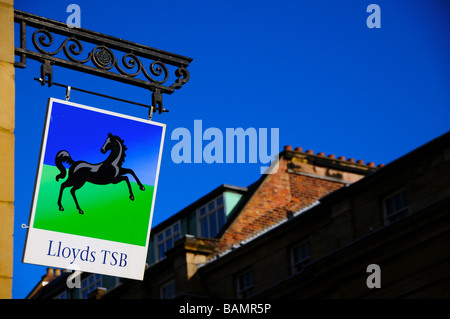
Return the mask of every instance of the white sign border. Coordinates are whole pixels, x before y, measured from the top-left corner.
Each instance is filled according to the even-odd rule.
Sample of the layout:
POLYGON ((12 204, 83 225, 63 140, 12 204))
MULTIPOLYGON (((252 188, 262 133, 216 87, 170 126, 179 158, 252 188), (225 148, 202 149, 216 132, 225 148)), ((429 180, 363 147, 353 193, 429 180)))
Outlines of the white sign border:
POLYGON ((166 125, 164 124, 102 109, 54 98, 48 98, 47 111, 41 145, 36 179, 33 194, 32 204, 29 219, 29 223, 22 260, 23 263, 27 263, 45 266, 73 269, 95 273, 139 280, 143 280, 150 239, 151 228, 162 156, 165 136, 166 125), (162 132, 153 195, 145 247, 141 246, 63 233, 38 229, 33 227, 43 165, 46 149, 50 119, 54 102, 60 103, 96 112, 132 120, 162 127, 162 132), (96 260, 91 262, 81 260, 80 253, 89 247, 90 253, 94 252, 94 257, 89 260, 96 260), (72 254, 66 258, 68 249, 64 257, 61 250, 65 247, 74 249, 72 254), (113 252, 117 252, 116 259, 107 257, 113 252), (77 247, 70 247, 69 243, 77 241, 77 247), (122 266, 125 261, 120 253, 126 255, 126 266, 122 266), (78 258, 71 260, 78 251, 78 258), (59 254, 54 249, 60 248, 59 254), (117 259, 119 255, 122 259, 117 259))

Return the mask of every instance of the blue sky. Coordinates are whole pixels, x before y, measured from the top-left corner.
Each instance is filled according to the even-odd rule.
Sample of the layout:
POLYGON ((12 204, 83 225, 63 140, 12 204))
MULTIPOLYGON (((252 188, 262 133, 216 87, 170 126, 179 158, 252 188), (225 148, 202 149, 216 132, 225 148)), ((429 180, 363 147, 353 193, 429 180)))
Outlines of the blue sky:
MULTIPOLYGON (((330 154, 386 164, 447 131, 450 126, 450 39, 450 2, 443 0, 364 1, 244 0, 104 1, 71 0, 67 1, 33 0, 16 0, 14 8, 66 23, 68 4, 75 3, 81 7, 81 27, 194 58, 189 68, 191 80, 172 95, 164 97, 164 105, 171 112, 153 116, 154 120, 167 125, 165 142, 153 221, 154 226, 224 182, 246 187, 259 178, 259 164, 174 164, 169 153, 177 141, 171 141, 171 131, 182 126, 193 132, 194 120, 202 120, 203 130, 214 126, 225 132, 225 128, 279 128, 281 150, 287 144, 330 154), (381 9, 381 29, 369 29, 366 25, 367 5, 377 3, 381 9)), ((16 69, 15 232, 13 298, 24 298, 45 272, 45 267, 21 264, 25 232, 19 225, 28 221, 48 97, 64 99, 65 89, 58 87, 42 87, 32 78, 40 76, 40 64, 28 59, 27 69, 16 69)), ((151 94, 145 90, 54 66, 54 81, 147 104, 151 102, 151 94)), ((70 101, 143 118, 147 118, 147 109, 73 91, 70 101)))

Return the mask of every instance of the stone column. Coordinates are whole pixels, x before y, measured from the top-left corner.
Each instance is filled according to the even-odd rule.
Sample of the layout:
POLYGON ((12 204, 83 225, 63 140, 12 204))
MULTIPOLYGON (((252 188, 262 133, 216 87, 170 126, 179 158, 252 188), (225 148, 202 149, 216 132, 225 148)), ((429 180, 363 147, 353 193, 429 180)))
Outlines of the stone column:
POLYGON ((0 0, 0 298, 4 299, 12 297, 13 255, 14 206, 14 138, 15 116, 15 82, 14 77, 15 73, 14 64, 14 15, 13 0, 0 0))

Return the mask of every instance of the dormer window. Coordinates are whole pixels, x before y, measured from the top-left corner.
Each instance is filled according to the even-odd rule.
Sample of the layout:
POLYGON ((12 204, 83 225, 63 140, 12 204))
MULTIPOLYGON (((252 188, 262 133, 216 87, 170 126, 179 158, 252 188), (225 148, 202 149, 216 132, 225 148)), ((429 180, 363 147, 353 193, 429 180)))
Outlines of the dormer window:
POLYGON ((197 210, 197 214, 199 223, 199 233, 201 237, 211 238, 215 236, 219 231, 225 223, 226 218, 225 211, 223 195, 220 196, 212 200, 206 204, 202 206, 197 210))
POLYGON ((180 222, 181 221, 177 221, 176 223, 166 228, 155 236, 156 239, 155 244, 156 244, 157 260, 161 260, 161 259, 165 258, 165 252, 172 248, 173 248, 175 241, 181 237, 180 222))

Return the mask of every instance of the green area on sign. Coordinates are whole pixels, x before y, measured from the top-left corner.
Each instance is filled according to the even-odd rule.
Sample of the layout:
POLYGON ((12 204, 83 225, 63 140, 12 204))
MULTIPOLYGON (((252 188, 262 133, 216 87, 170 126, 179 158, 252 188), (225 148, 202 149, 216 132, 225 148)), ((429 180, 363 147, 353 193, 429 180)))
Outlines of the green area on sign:
POLYGON ((145 247, 153 197, 153 186, 145 185, 145 191, 140 190, 137 183, 132 182, 133 177, 129 177, 135 201, 130 201, 128 188, 126 182, 121 182, 117 184, 97 185, 86 183, 75 192, 80 206, 85 214, 79 214, 69 188, 65 189, 62 198, 63 211, 59 211, 57 202, 62 181, 56 182, 55 178, 59 171, 55 166, 43 165, 38 197, 33 227, 46 230, 113 241, 145 247))

